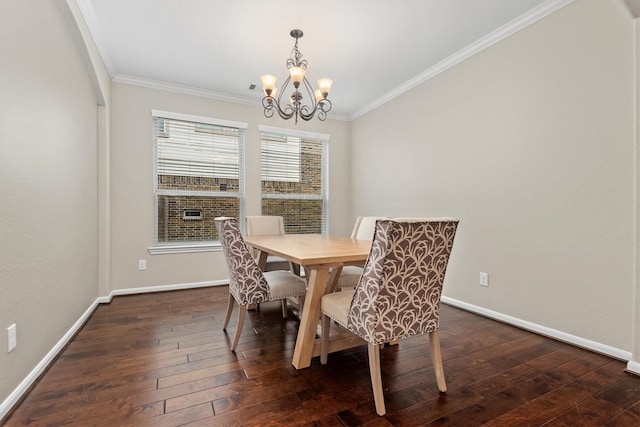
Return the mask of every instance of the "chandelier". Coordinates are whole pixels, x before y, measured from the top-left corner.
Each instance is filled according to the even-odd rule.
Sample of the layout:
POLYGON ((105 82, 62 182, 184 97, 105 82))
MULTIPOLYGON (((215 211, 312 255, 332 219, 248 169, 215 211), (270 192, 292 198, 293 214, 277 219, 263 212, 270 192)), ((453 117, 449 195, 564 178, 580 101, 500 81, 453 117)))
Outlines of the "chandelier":
POLYGON ((305 76, 308 61, 301 59, 303 55, 298 48, 298 39, 303 36, 303 32, 297 28, 289 33, 296 41, 286 64, 290 74, 279 91, 275 85, 276 77, 272 75, 263 75, 261 79, 265 95, 262 101, 265 117, 271 118, 276 111, 280 117, 286 120, 294 117, 296 125, 299 117, 308 122, 317 113, 318 119, 322 121, 326 119, 326 115, 333 105, 327 98, 332 84, 332 79, 324 78, 318 80, 318 89, 314 90, 305 76), (290 90, 289 84, 293 84, 293 91, 287 100, 282 100, 282 94, 290 90), (305 96, 310 100, 306 103, 302 103, 305 96))

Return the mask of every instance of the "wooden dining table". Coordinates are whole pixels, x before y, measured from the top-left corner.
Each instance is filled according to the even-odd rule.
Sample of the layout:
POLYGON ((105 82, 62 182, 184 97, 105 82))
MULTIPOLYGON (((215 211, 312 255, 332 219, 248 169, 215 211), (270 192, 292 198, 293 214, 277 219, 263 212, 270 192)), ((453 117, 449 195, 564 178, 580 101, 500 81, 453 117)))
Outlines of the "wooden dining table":
MULTIPOLYGON (((307 292, 301 314, 299 328, 292 363, 297 370, 310 366, 312 357, 320 355, 320 341, 316 336, 320 315, 321 299, 324 294, 330 291, 337 276, 344 265, 363 265, 370 251, 371 241, 354 239, 343 237, 312 234, 285 234, 283 235, 249 235, 244 237, 246 244, 259 251, 258 263, 263 270, 268 255, 275 255, 286 259, 303 267, 307 281, 307 292)), ((332 336, 329 345, 329 353, 367 343, 351 333, 344 336, 332 336)))

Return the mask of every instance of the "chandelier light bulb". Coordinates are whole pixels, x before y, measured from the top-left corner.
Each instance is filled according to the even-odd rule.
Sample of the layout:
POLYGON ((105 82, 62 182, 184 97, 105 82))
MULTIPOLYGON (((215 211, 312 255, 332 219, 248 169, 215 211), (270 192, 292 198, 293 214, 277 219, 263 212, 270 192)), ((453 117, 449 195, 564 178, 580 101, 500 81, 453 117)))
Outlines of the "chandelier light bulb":
POLYGON ((330 92, 333 81, 330 79, 326 78, 322 78, 318 80, 318 84, 320 92, 322 93, 324 98, 326 98, 330 92))
POLYGON ((299 67, 291 67, 290 72, 291 80, 295 87, 299 87, 298 86, 303 80, 305 75, 305 71, 303 68, 299 67))
POLYGON ((276 76, 270 75, 262 75, 261 79, 263 86, 264 91, 267 96, 274 96, 275 94, 275 84, 277 80, 276 76))

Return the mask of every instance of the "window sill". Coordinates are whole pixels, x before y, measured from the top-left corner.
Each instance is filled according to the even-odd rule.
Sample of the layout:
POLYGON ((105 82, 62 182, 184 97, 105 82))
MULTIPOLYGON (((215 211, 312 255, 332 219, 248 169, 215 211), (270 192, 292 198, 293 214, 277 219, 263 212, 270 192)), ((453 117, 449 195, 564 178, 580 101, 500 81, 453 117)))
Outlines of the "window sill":
POLYGON ((207 243, 194 243, 172 244, 162 244, 150 247, 148 249, 149 254, 154 255, 164 254, 185 253, 206 252, 217 251, 221 251, 221 246, 219 242, 209 242, 207 243))

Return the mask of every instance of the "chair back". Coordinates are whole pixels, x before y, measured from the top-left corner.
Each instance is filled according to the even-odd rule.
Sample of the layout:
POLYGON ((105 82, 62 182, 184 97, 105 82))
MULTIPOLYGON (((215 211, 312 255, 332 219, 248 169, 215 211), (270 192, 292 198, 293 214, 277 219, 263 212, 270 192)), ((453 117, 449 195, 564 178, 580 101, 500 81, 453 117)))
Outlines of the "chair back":
POLYGON ((437 331, 439 322, 439 307, 443 283, 458 223, 458 219, 444 218, 435 219, 415 219, 402 221, 390 220, 377 220, 371 250, 352 300, 346 326, 353 332, 373 345, 418 334, 437 331))
POLYGON ((352 239, 367 240, 372 240, 374 234, 376 221, 379 219, 388 219, 388 217, 380 217, 376 216, 364 217, 359 216, 356 220, 351 236, 352 239))
POLYGON ((246 224, 246 229, 247 235, 278 235, 285 234, 284 221, 282 216, 245 216, 246 224))
POLYGON ((228 268, 229 278, 229 291, 240 305, 249 304, 256 304, 269 300, 269 288, 265 278, 245 243, 235 218, 223 217, 217 217, 215 221, 219 237, 228 268))

